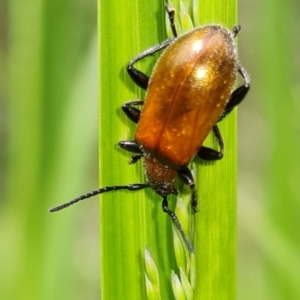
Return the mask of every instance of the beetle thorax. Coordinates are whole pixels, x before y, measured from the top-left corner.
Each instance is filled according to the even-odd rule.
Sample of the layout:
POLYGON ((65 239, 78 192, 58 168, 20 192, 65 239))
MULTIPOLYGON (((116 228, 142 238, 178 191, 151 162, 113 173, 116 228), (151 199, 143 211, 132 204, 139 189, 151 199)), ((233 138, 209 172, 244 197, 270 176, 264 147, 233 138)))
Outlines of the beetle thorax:
POLYGON ((148 154, 145 157, 144 165, 145 167, 145 174, 147 178, 149 184, 154 191, 158 194, 162 196, 166 196, 170 194, 178 194, 173 184, 177 173, 176 169, 174 169, 169 166, 163 164, 155 158, 148 154))

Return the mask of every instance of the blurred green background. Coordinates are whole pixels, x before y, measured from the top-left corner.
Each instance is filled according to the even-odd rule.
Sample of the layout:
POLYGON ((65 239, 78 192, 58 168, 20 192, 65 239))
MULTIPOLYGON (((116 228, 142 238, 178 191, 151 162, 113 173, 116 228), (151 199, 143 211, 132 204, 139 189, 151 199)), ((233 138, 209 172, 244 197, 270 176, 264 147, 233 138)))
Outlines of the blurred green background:
POLYGON ((82 210, 66 210, 64 214, 48 214, 47 209, 98 186, 98 167, 97 100, 98 96, 97 79, 97 18, 96 1, 88 0, 57 0, 45 1, 33 0, 27 1, 9 0, 1 3, 1 50, 0 54, 1 68, 1 170, 0 263, 0 299, 94 299, 99 291, 99 233, 97 200, 89 202, 82 210))
MULTIPOLYGON (((58 215, 47 213, 47 208, 98 186, 97 79, 96 1, 86 0, 65 0, 37 1, 1 0, 0 6, 0 188, 2 196, 0 202, 0 299, 99 299, 98 208, 96 201, 88 201, 78 209, 65 210, 63 219, 58 215)), ((248 71, 252 80, 251 92, 239 109, 238 170, 238 299, 300 299, 299 279, 300 275, 300 187, 298 183, 300 176, 300 123, 300 53, 299 16, 300 2, 295 0, 281 1, 253 1, 239 0, 239 22, 243 28, 239 35, 239 50, 241 63, 248 71)))

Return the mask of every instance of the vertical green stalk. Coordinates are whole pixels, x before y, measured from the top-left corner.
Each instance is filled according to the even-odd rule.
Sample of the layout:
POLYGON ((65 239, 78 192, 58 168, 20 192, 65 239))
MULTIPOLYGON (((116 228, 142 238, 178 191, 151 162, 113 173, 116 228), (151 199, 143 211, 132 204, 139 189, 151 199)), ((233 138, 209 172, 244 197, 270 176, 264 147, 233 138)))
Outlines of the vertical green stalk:
MULTIPOLYGON (((127 161, 131 155, 114 147, 119 140, 133 140, 135 126, 123 114, 120 107, 126 101, 144 97, 144 93, 133 84, 126 72, 126 64, 140 52, 166 39, 164 1, 147 2, 133 1, 123 1, 116 3, 107 3, 98 0, 99 32, 100 116, 100 186, 113 185, 120 185, 145 181, 141 164, 127 166, 127 161)), ((172 234, 171 221, 161 210, 161 199, 151 191, 109 193, 100 197, 100 225, 101 285, 102 299, 146 299, 143 258, 144 248, 147 245, 155 262, 160 278, 161 299, 172 299, 173 295, 170 282, 172 268, 177 271, 171 238, 172 234)), ((236 215, 236 116, 233 112, 220 126, 226 145, 225 159, 216 163, 207 163, 198 160, 197 184, 199 193, 200 211, 196 216, 196 228, 195 249, 197 269, 195 299, 235 299, 236 215)), ((219 23, 231 29, 236 22, 236 3, 229 1, 204 1, 195 4, 199 9, 199 14, 193 16, 196 24, 219 23)), ((153 61, 149 58, 150 62, 142 63, 138 66, 149 74, 153 61)), ((174 208, 175 197, 170 197, 170 205, 174 208)), ((216 147, 212 137, 207 142, 216 147)))
MULTIPOLYGON (((198 170, 198 174, 199 212, 196 219, 196 236, 195 240, 196 258, 196 295, 195 299, 235 299, 236 291, 236 173, 237 163, 236 159, 237 155, 236 148, 236 112, 234 111, 220 123, 219 127, 223 137, 225 145, 225 150, 224 157, 221 161, 215 162, 207 162, 201 161, 198 170)), ((236 1, 227 0, 227 1, 216 0, 214 1, 200 1, 199 6, 199 19, 201 24, 208 24, 215 23, 220 24, 230 29, 237 24, 237 6, 236 1)), ((213 146, 217 143, 212 142, 213 146)))
MULTIPOLYGON (((140 162, 134 165, 128 165, 130 154, 115 147, 119 140, 133 140, 135 125, 121 112, 121 106, 124 102, 144 97, 144 92, 133 84, 126 71, 126 66, 130 60, 142 51, 165 39, 164 10, 162 1, 150 1, 146 2, 121 0, 117 2, 98 1, 99 25, 99 35, 100 115, 100 186, 125 184, 145 181, 140 162)), ((161 286, 167 286, 168 275, 167 270, 171 269, 172 258, 171 241, 171 222, 161 210, 161 199, 149 190, 133 192, 120 192, 105 194, 100 197, 100 224, 101 238, 100 242, 101 268, 101 287, 102 299, 145 299, 146 295, 143 271, 143 260, 144 246, 148 246, 156 261, 162 262, 159 271, 166 275, 161 277, 161 286)), ((149 73, 149 64, 153 65, 153 60, 149 59, 146 63, 141 63, 139 67, 149 73)), ((168 299, 172 291, 164 289, 162 293, 162 299, 168 299)))

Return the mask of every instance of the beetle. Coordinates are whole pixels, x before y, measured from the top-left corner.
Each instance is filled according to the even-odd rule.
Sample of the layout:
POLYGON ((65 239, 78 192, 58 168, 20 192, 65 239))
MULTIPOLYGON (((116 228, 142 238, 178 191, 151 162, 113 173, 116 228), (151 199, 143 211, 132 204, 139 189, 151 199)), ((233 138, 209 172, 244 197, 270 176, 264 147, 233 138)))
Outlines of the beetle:
POLYGON ((131 141, 120 141, 118 146, 134 154, 129 163, 135 163, 143 157, 147 183, 137 183, 125 185, 104 187, 78 197, 64 204, 51 208, 50 212, 58 211, 80 201, 105 192, 120 190, 136 191, 146 188, 152 188, 162 199, 162 210, 169 215, 182 237, 189 250, 194 251, 186 237, 175 213, 169 209, 167 197, 171 194, 178 194, 174 181, 177 175, 191 190, 192 198, 191 203, 193 210, 197 212, 197 194, 193 177, 188 165, 195 156, 208 160, 218 160, 223 157, 224 145, 217 123, 230 113, 245 97, 250 87, 250 80, 247 73, 238 61, 234 38, 240 30, 240 26, 235 26, 232 32, 218 25, 208 25, 196 28, 179 37, 174 23, 174 9, 166 6, 172 30, 174 36, 157 45, 150 48, 131 60, 127 68, 127 72, 135 83, 147 92, 145 101, 139 100, 131 101, 123 104, 122 109, 129 118, 137 124, 135 139, 131 141), (155 65, 150 77, 134 67, 137 62, 165 48, 155 65), (219 146, 219 150, 212 149, 202 145, 205 139, 212 130, 219 146), (233 91, 238 72, 244 78, 244 84, 233 91), (142 106, 141 110, 136 107, 142 106))

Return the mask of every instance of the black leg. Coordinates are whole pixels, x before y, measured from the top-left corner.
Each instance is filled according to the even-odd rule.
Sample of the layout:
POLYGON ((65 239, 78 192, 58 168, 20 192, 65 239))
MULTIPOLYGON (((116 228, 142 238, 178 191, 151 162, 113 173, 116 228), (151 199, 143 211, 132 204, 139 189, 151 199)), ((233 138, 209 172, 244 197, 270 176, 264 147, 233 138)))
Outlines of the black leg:
POLYGON ((190 252, 194 252, 194 250, 191 244, 188 240, 177 217, 175 213, 168 208, 168 204, 167 197, 163 197, 162 206, 163 211, 168 214, 171 218, 172 220, 174 225, 180 234, 183 240, 190 252))
POLYGON ((140 100, 135 100, 133 101, 127 102, 122 105, 122 109, 125 114, 126 114, 129 119, 135 123, 138 123, 140 116, 141 111, 133 106, 138 105, 143 105, 144 103, 144 101, 140 100))
POLYGON ((198 205, 197 198, 197 194, 193 177, 191 172, 187 167, 185 168, 179 169, 177 172, 178 176, 183 182, 185 184, 189 186, 192 192, 192 199, 191 204, 194 211, 195 213, 197 210, 197 203, 198 205))
POLYGON ((175 9, 168 4, 166 4, 165 7, 167 13, 169 18, 170 24, 174 37, 175 37, 179 36, 177 35, 177 31, 175 23, 174 24, 175 9))
POLYGON ((137 155, 133 155, 128 162, 129 164, 133 164, 140 160, 144 155, 143 154, 139 154, 137 155))
POLYGON ((232 32, 233 30, 233 37, 236 37, 240 30, 241 30, 241 26, 240 25, 236 25, 235 27, 234 25, 232 32))
POLYGON ((220 150, 219 151, 203 146, 200 148, 197 154, 200 158, 207 160, 218 160, 222 158, 223 157, 224 149, 224 143, 221 134, 217 125, 216 124, 213 128, 213 132, 217 141, 219 145, 220 150))
POLYGON ((171 38, 161 43, 146 50, 137 56, 136 58, 132 59, 127 67, 127 71, 130 76, 135 83, 140 87, 146 90, 148 86, 149 78, 147 75, 140 71, 136 69, 133 65, 137 62, 146 57, 154 54, 170 45, 170 44, 174 39, 175 38, 171 38))
POLYGON ((113 186, 101 188, 83 195, 76 198, 66 203, 60 205, 53 208, 49 209, 49 212, 55 212, 59 210, 63 209, 80 201, 83 200, 87 199, 93 196, 107 192, 121 190, 125 190, 134 191, 142 189, 149 187, 149 185, 147 184, 135 183, 137 184, 132 184, 121 186, 113 186))
POLYGON ((135 63, 146 57, 154 54, 170 45, 170 44, 177 36, 177 32, 176 27, 174 21, 175 10, 168 5, 166 3, 165 7, 166 11, 168 14, 172 31, 175 38, 171 38, 161 43, 146 50, 130 61, 129 65, 127 67, 127 71, 130 76, 135 83, 140 87, 146 90, 148 86, 149 80, 149 76, 138 70, 133 66, 135 63))
POLYGON ((121 141, 117 144, 122 148, 125 149, 125 150, 133 153, 142 154, 142 153, 138 145, 137 145, 135 141, 121 141))
POLYGON ((135 163, 144 156, 139 147, 136 143, 135 141, 120 141, 118 144, 119 146, 127 151, 134 153, 137 153, 137 155, 132 156, 130 160, 129 159, 129 164, 131 164, 135 163))
POLYGON ((236 106, 241 103, 244 98, 248 92, 250 88, 250 79, 247 73, 244 68, 240 65, 238 67, 238 71, 241 75, 245 81, 245 84, 241 86, 234 91, 233 91, 227 104, 225 108, 218 121, 219 122, 220 121, 230 113, 234 108, 236 106))

